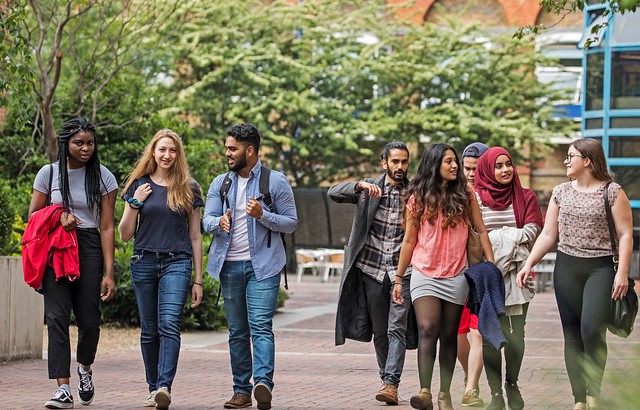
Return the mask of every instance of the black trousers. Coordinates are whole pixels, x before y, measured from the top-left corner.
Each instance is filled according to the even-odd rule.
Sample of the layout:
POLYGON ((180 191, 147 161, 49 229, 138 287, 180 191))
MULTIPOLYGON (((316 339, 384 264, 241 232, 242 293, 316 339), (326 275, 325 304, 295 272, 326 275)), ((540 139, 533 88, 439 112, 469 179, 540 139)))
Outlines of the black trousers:
POLYGON ((48 329, 48 370, 50 379, 65 378, 70 377, 70 367, 71 357, 69 331, 72 310, 78 328, 77 361, 84 365, 91 365, 94 361, 99 340, 101 316, 100 307, 100 288, 103 275, 104 265, 99 232, 95 229, 76 229, 79 247, 80 277, 72 282, 64 278, 56 281, 54 269, 47 268, 43 280, 43 289, 46 321, 48 329))
POLYGON ((607 358, 606 331, 610 310, 612 287, 615 275, 611 256, 592 258, 580 258, 558 252, 554 272, 554 288, 564 336, 564 350, 565 362, 575 402, 586 402, 586 394, 596 397, 600 397, 600 389, 607 358))
MULTIPOLYGON (((505 381, 511 383, 517 383, 524 355, 525 345, 525 331, 524 331, 529 303, 523 305, 523 315, 508 316, 504 315, 500 317, 500 324, 507 342, 503 349, 505 360, 505 381)), ((485 371, 490 389, 492 394, 498 393, 502 392, 502 351, 498 351, 489 343, 483 340, 483 358, 485 371)))

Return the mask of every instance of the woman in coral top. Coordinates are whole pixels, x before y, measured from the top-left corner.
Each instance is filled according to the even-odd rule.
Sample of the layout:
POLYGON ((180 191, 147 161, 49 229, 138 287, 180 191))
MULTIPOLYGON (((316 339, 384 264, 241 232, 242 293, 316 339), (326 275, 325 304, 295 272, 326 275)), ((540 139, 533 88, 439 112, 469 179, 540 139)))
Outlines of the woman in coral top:
POLYGON ((421 390, 410 399, 412 408, 427 410, 433 409, 431 383, 436 354, 436 343, 440 341, 439 357, 440 369, 440 391, 438 395, 438 405, 441 410, 453 409, 451 401, 450 387, 456 360, 457 344, 457 332, 462 311, 468 295, 468 285, 463 273, 466 269, 468 229, 469 220, 480 235, 486 259, 493 262, 492 250, 474 193, 467 186, 459 159, 453 148, 445 143, 432 144, 423 154, 416 176, 412 179, 406 192, 405 231, 393 292, 394 301, 401 304, 402 278, 410 262, 414 270, 410 284, 411 294, 419 330, 418 367, 421 390))

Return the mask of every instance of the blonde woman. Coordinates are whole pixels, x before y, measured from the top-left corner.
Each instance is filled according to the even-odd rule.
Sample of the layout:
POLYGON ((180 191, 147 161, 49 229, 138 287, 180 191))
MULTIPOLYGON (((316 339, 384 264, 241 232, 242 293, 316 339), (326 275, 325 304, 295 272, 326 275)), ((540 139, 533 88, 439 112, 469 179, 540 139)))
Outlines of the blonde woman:
POLYGON ((133 171, 127 179, 122 197, 127 203, 119 228, 120 238, 126 242, 135 236, 134 249, 130 264, 131 278, 137 301, 141 326, 141 348, 149 391, 143 406, 167 409, 171 402, 171 388, 176 372, 181 340, 180 331, 181 315, 191 281, 192 269, 195 273, 195 279, 191 291, 193 309, 202 301, 202 240, 200 230, 200 208, 204 205, 200 188, 190 176, 181 137, 172 130, 164 129, 157 132, 144 150, 133 171))

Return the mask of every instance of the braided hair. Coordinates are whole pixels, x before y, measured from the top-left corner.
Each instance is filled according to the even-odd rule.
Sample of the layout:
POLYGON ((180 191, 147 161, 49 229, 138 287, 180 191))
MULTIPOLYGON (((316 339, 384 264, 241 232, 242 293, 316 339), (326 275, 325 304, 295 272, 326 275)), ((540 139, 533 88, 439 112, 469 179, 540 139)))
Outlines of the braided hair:
POLYGON ((59 184, 63 207, 69 211, 73 204, 70 194, 68 172, 67 168, 69 152, 69 140, 76 134, 80 132, 85 132, 93 135, 95 142, 95 147, 92 155, 86 163, 85 188, 87 205, 98 216, 101 209, 101 193, 100 189, 101 177, 96 131, 94 126, 87 118, 75 118, 64 123, 58 137, 58 156, 59 184))

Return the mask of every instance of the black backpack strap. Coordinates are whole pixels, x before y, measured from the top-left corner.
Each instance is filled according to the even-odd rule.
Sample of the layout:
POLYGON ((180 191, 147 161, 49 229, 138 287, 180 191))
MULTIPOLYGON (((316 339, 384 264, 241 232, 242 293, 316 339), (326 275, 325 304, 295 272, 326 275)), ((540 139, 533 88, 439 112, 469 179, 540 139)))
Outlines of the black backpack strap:
MULTIPOLYGON (((232 182, 230 178, 230 173, 226 173, 219 191, 223 207, 223 215, 224 213, 224 205, 226 202, 227 209, 230 209, 229 201, 227 197, 232 182)), ((212 237, 211 241, 207 249, 207 254, 208 254, 212 245, 214 238, 212 237)), ((218 297, 219 300, 219 294, 218 297)), ((217 300, 216 303, 217 306, 217 300)))
POLYGON ((225 203, 228 209, 230 209, 229 201, 227 195, 230 189, 231 184, 232 182, 230 177, 230 173, 226 173, 224 179, 220 188, 220 193, 221 201, 223 202, 223 206, 225 203))
MULTIPOLYGON (((271 212, 275 212, 275 211, 269 189, 270 178, 271 170, 262 164, 261 169, 259 184, 259 190, 262 197, 262 201, 268 206, 271 212)), ((271 246, 271 230, 269 230, 267 240, 267 247, 270 248, 271 246)))
MULTIPOLYGON (((272 170, 262 164, 261 169, 259 184, 259 190, 262 197, 262 201, 267 205, 272 213, 276 213, 275 207, 273 203, 269 188, 271 171, 272 170)), ((284 276, 285 282, 284 286, 288 291, 288 282, 286 272, 286 263, 285 265, 284 272, 284 276)), ((267 247, 271 247, 271 230, 269 230, 267 240, 267 247)), ((282 242, 285 249, 285 255, 286 253, 286 244, 285 240, 284 233, 280 233, 282 242)))
POLYGON ((49 173, 48 192, 46 206, 48 206, 52 205, 52 198, 51 200, 52 194, 52 189, 53 169, 53 164, 49 164, 49 173))

